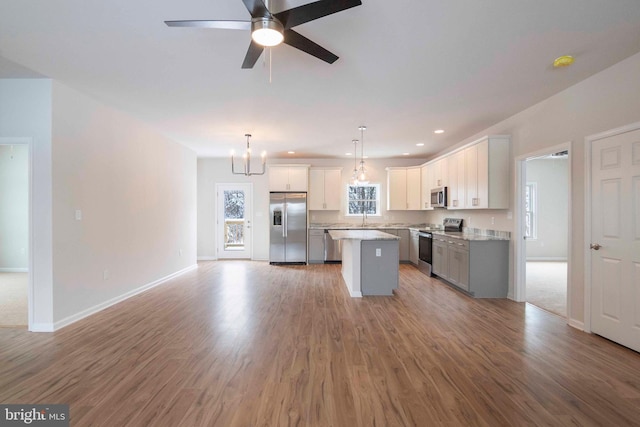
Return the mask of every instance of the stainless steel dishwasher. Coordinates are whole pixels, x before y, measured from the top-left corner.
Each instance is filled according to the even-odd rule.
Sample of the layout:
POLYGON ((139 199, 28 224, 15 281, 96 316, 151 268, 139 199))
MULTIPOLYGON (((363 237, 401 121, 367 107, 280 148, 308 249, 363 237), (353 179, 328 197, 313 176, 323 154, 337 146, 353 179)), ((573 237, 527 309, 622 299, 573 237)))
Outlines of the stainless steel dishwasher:
POLYGON ((333 240, 330 235, 328 229, 324 229, 324 263, 341 263, 342 259, 342 240, 333 240))

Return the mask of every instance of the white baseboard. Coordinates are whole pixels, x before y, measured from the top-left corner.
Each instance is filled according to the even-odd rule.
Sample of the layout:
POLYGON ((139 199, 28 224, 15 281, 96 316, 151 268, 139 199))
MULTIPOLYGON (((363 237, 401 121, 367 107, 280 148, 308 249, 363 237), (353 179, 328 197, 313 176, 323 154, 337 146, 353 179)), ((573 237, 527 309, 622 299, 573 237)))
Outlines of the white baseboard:
MULTIPOLYGON (((194 269, 198 268, 197 263, 161 278, 113 298, 58 321, 53 324, 53 330, 58 330, 80 320, 134 296, 159 285, 169 280, 194 269)), ((34 325, 32 325, 32 330, 34 330, 34 325)))
POLYGON ((197 259, 197 261, 213 261, 217 260, 217 257, 213 256, 198 256, 197 259))
POLYGON ((526 261, 529 262, 567 262, 567 258, 565 257, 527 257, 526 261))
POLYGON ((54 324, 52 323, 35 323, 30 325, 29 330, 29 331, 34 332, 54 332, 54 324))
POLYGON ((0 272, 11 273, 26 273, 28 272, 28 268, 0 268, 0 272))
POLYGON ((585 330, 584 326, 584 322, 573 319, 568 319, 568 322, 569 326, 573 327, 581 331, 583 331, 585 330))

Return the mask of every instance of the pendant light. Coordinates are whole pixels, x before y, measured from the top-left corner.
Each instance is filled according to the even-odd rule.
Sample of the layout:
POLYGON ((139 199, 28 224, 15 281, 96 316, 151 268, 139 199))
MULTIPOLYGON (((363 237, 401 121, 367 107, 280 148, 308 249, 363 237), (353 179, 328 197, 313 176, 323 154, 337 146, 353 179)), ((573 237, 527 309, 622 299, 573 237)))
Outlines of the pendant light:
POLYGON ((261 172, 251 172, 251 154, 250 141, 251 134, 244 134, 247 138, 247 146, 246 151, 243 155, 243 172, 235 172, 234 152, 231 153, 231 158, 232 174, 244 175, 246 176, 259 175, 263 175, 265 172, 266 156, 266 152, 263 151, 261 155, 262 163, 262 168, 261 172))
POLYGON ((354 145, 354 150, 353 148, 354 156, 354 167, 351 179, 352 184, 354 185, 358 185, 358 178, 357 157, 357 146, 358 140, 353 138, 352 142, 354 145))
POLYGON ((367 128, 362 124, 359 128, 361 135, 361 158, 358 179, 359 184, 368 184, 368 178, 366 174, 365 164, 364 157, 364 132, 367 128))

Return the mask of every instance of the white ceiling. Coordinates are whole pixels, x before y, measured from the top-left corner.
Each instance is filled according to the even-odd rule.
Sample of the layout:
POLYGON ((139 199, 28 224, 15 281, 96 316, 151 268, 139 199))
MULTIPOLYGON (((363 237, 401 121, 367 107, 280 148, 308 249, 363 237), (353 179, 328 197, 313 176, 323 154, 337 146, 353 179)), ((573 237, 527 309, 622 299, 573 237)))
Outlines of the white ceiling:
MULTIPOLYGON (((250 40, 249 32, 212 29, 168 28, 162 21, 186 19, 248 19, 248 12, 240 0, 24 0, 20 1, 0 0, 0 57, 0 77, 35 77, 39 74, 56 79, 150 124, 161 132, 196 151, 200 157, 227 156, 231 149, 243 150, 245 132, 253 133, 252 146, 255 151, 267 150, 271 157, 288 157, 287 150, 296 150, 296 157, 341 157, 352 148, 351 140, 359 137, 358 125, 367 125, 365 152, 372 157, 401 157, 404 151, 423 159, 468 137, 640 51, 640 0, 538 0, 534 1, 490 0, 409 1, 363 0, 363 5, 296 27, 297 31, 341 57, 331 66, 284 44, 272 49, 271 84, 265 54, 251 71, 240 68, 250 40), (551 62, 564 53, 576 56, 576 63, 567 69, 553 69, 551 62), (441 127, 447 131, 440 136, 432 132, 441 127)), ((273 0, 271 10, 275 12, 310 2, 302 0, 273 0)))

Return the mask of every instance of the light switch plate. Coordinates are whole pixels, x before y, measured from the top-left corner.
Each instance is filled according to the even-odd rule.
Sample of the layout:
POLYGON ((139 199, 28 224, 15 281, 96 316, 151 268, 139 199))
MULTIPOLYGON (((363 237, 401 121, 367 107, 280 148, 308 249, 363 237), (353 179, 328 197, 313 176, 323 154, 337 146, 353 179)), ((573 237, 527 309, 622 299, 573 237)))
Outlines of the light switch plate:
POLYGON ((80 209, 76 209, 78 210, 75 210, 75 219, 79 221, 82 220, 82 211, 80 209))
POLYGON ((381 248, 376 248, 376 257, 381 257, 381 248))

